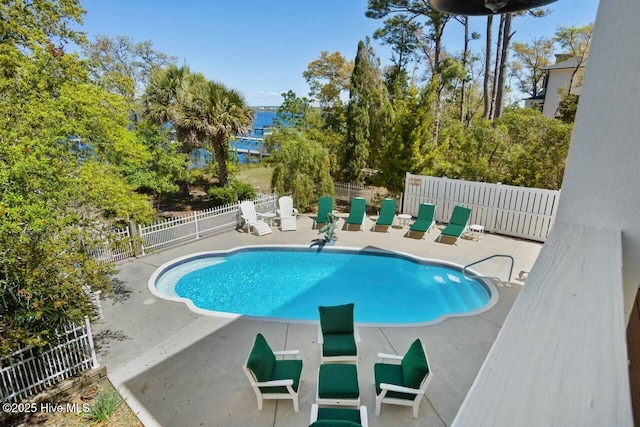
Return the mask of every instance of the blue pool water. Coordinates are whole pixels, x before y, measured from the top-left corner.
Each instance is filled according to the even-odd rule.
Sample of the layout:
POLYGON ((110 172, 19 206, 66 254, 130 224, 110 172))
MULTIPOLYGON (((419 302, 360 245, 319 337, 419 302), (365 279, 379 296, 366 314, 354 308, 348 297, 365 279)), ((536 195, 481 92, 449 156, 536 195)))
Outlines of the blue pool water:
POLYGON ((414 261, 407 257, 377 252, 351 252, 268 249, 245 249, 231 253, 200 256, 165 269, 155 282, 155 288, 160 294, 173 298, 179 297, 191 300, 195 306, 202 309, 254 316, 306 320, 318 320, 318 305, 335 305, 354 302, 356 322, 379 323, 414 323, 431 321, 443 316, 458 315, 480 309, 490 301, 490 293, 484 285, 461 274, 456 270, 445 266, 414 261))

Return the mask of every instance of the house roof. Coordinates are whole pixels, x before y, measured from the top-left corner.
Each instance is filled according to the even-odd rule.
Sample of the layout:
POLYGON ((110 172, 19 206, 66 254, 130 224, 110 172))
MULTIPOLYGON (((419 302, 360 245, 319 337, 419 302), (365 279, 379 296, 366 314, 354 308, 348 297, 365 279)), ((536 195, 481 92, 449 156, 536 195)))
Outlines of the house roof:
MULTIPOLYGON (((558 62, 552 65, 545 67, 541 68, 544 70, 557 69, 572 69, 577 67, 579 62, 577 58, 573 58, 560 62, 558 62)), ((584 68, 586 66, 587 60, 586 58, 583 63, 580 66, 580 68, 584 68)))

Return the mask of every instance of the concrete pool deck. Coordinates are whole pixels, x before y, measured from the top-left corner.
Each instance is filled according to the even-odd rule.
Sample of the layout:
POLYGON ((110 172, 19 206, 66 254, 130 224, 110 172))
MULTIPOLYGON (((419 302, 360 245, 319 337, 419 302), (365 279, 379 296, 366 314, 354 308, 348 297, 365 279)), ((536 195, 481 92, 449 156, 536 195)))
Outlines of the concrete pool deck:
MULTIPOLYGON (((310 217, 301 215, 298 220, 298 231, 282 232, 273 226, 273 233, 261 237, 233 230, 118 264, 116 277, 118 284, 115 296, 103 302, 104 319, 92 327, 100 362, 107 366, 109 377, 146 426, 307 426, 317 384, 317 372, 320 359, 316 325, 209 316, 192 313, 185 304, 156 298, 147 288, 147 281, 157 267, 168 261, 187 254, 211 250, 222 250, 247 245, 278 244, 309 244, 318 236, 310 217), (255 395, 242 368, 258 331, 264 335, 274 350, 299 349, 304 366, 300 394, 300 412, 294 413, 291 400, 265 401, 263 410, 258 412, 255 395)), ((476 316, 449 318, 435 325, 416 327, 359 327, 362 338, 358 373, 362 404, 367 406, 370 426, 450 426, 521 288, 515 278, 512 287, 499 287, 499 301, 493 308, 476 316), (420 406, 419 418, 413 419, 410 408, 383 404, 380 416, 375 416, 375 394, 373 368, 378 352, 403 354, 415 338, 420 338, 426 347, 434 377, 420 406)), ((406 229, 393 228, 387 233, 369 231, 374 220, 367 218, 366 231, 338 231, 337 247, 370 247, 409 253, 420 257, 438 259, 464 265, 494 254, 510 254, 515 258, 514 277, 521 271, 529 271, 543 246, 539 243, 485 233, 480 241, 461 239, 458 245, 435 242, 440 230, 434 229, 422 240, 403 238, 406 229)), ((510 263, 507 259, 495 259, 473 267, 478 273, 506 280, 510 263)))

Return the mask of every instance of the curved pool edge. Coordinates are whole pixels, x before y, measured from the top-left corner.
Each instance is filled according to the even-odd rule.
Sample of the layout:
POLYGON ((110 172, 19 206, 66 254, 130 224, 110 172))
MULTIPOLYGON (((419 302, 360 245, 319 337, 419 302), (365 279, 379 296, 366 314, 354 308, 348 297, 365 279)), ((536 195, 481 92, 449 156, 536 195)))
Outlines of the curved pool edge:
MULTIPOLYGON (((172 267, 194 259, 203 258, 211 255, 230 254, 253 249, 266 250, 273 248, 309 250, 314 248, 307 245, 246 245, 224 250, 197 252, 179 257, 160 265, 153 273, 148 280, 148 290, 155 296, 164 300, 184 303, 194 313, 208 316, 232 319, 245 319, 269 322, 307 324, 318 324, 318 320, 310 320, 266 317, 262 316, 254 316, 203 309, 196 306, 191 299, 180 297, 174 297, 166 295, 158 291, 155 285, 158 278, 166 271, 172 267)), ((472 311, 461 313, 449 313, 425 322, 399 323, 385 323, 355 322, 356 326, 367 327, 416 327, 427 326, 439 323, 449 318, 466 317, 475 316, 491 309, 498 303, 499 293, 496 287, 489 279, 472 269, 465 270, 473 274, 472 278, 484 286, 489 293, 491 299, 482 307, 472 311)), ((321 251, 352 252, 366 252, 382 254, 391 254, 423 262, 450 267, 455 269, 462 270, 463 266, 452 262, 441 260, 421 257, 403 252, 374 248, 328 247, 324 246, 321 251)))

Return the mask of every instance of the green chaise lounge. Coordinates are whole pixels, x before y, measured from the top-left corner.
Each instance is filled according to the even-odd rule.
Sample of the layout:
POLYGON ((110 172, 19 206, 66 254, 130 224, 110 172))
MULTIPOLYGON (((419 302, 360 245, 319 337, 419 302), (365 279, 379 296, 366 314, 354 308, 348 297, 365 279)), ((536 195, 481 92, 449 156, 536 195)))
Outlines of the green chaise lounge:
POLYGON ((435 225, 435 215, 436 205, 423 203, 419 207, 418 215, 414 223, 410 226, 409 230, 406 235, 409 237, 419 236, 420 238, 424 238, 425 234, 435 225))
POLYGON ((390 198, 386 198, 382 200, 380 213, 378 218, 373 228, 375 230, 380 226, 385 228, 387 232, 394 222, 396 217, 396 199, 390 198))
POLYGON ((322 225, 324 225, 328 222, 327 215, 333 212, 333 198, 329 196, 320 197, 318 203, 318 213, 314 223, 314 227, 317 228, 322 225))
POLYGON ((321 363, 348 362, 354 362, 358 365, 358 355, 357 342, 360 342, 360 336, 358 330, 354 324, 354 303, 335 306, 319 306, 319 313, 320 321, 318 327, 318 342, 321 346, 321 363))
POLYGON ((438 239, 439 242, 443 236, 455 237, 455 244, 457 244, 458 239, 466 232, 468 231, 468 224, 471 213, 471 209, 459 206, 455 206, 454 210, 451 216, 449 223, 441 233, 438 239))
POLYGON ((425 348, 417 338, 404 356, 393 355, 381 353, 378 354, 379 362, 374 365, 374 371, 376 391, 376 406, 375 413, 379 416, 382 403, 408 406, 412 406, 414 419, 418 417, 420 403, 433 376, 427 357, 425 348), (394 364, 380 363, 384 360, 394 361, 394 364))
POLYGON ((347 228, 352 225, 358 225, 360 230, 364 231, 364 225, 366 209, 366 202, 364 198, 357 197, 352 199, 351 204, 349 216, 346 222, 346 226, 347 228))
POLYGON ((294 411, 299 412, 298 394, 302 370, 302 361, 297 359, 291 360, 276 360, 276 356, 290 356, 295 357, 299 354, 298 350, 279 351, 273 352, 262 334, 257 334, 253 347, 243 368, 257 397, 258 409, 263 410, 263 399, 289 399, 293 400, 294 411))
POLYGON ((310 427, 339 427, 368 427, 367 407, 361 405, 359 409, 338 408, 328 407, 319 408, 317 404, 314 403, 311 408, 310 427))

